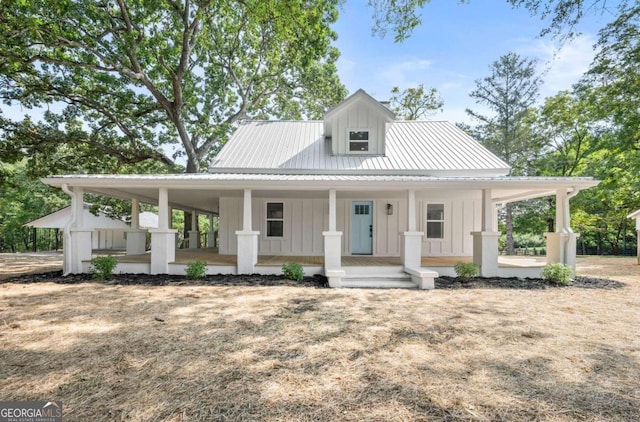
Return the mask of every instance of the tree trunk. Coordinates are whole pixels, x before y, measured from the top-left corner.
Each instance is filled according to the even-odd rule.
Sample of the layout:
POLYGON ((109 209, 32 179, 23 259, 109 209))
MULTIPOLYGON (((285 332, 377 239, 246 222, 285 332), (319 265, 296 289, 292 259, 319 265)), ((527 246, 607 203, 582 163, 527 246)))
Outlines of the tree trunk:
POLYGON ((200 171, 200 166, 198 161, 197 163, 197 160, 188 159, 187 162, 186 173, 199 173, 200 171))
POLYGON ((513 212, 511 203, 507 203, 506 206, 505 222, 506 228, 506 243, 507 255, 515 255, 514 241, 513 234, 513 212))

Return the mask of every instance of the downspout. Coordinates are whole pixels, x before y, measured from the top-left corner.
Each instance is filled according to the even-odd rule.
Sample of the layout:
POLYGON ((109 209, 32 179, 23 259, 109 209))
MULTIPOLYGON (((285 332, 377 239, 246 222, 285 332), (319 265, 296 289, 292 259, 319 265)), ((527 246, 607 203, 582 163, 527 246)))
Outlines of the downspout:
POLYGON ((71 218, 63 228, 63 233, 65 241, 64 246, 64 276, 71 274, 72 249, 71 234, 70 229, 75 223, 77 218, 76 213, 76 208, 74 205, 74 193, 69 189, 67 184, 63 183, 61 187, 64 193, 70 196, 72 200, 71 208, 72 208, 71 218))
POLYGON ((564 228, 570 235, 574 233, 570 226, 570 210, 569 203, 570 199, 576 196, 580 191, 580 190, 573 186, 573 191, 567 194, 564 199, 564 219, 563 217, 564 228))

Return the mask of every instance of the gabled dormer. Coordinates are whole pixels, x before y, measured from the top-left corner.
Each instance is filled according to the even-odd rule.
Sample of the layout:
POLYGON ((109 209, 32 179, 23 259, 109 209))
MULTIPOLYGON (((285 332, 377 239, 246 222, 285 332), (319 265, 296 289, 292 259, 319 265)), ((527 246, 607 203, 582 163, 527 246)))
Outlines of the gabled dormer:
POLYGON ((388 107, 377 101, 363 90, 360 89, 325 114, 324 121, 324 133, 326 138, 331 138, 332 155, 385 155, 385 137, 388 123, 394 122, 395 115, 388 107))

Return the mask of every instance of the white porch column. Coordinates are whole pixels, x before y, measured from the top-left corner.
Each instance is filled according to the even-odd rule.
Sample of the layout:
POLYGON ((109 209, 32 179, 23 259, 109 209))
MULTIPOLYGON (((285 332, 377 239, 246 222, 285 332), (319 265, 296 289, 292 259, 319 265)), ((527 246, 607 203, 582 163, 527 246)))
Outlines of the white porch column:
POLYGON ((638 215, 634 217, 636 222, 637 244, 637 262, 639 266, 640 264, 640 215, 638 215))
POLYGON ((579 235, 572 231, 570 221, 570 199, 579 193, 578 188, 574 187, 572 191, 568 192, 567 188, 557 189, 556 194, 556 233, 545 233, 547 240, 547 263, 563 263, 572 266, 575 270, 576 258, 576 246, 579 235))
POLYGON ((257 263, 258 251, 258 236, 260 232, 252 230, 252 200, 251 189, 244 189, 243 212, 243 230, 236 231, 238 248, 237 255, 237 274, 253 274, 257 263))
POLYGON ((543 233, 547 240, 546 260, 547 264, 554 263, 566 263, 566 258, 565 247, 570 235, 566 230, 565 211, 565 205, 568 206, 568 202, 565 204, 566 189, 556 189, 556 218, 555 223, 556 231, 543 233))
POLYGON ((417 231, 416 205, 415 194, 415 190, 407 190, 407 232, 401 232, 401 257, 403 265, 406 269, 418 270, 421 266, 421 259, 422 237, 425 233, 417 231))
POLYGON ((72 193, 72 224, 69 230, 70 236, 69 235, 70 245, 65 245, 64 250, 65 257, 64 261, 68 268, 64 268, 64 273, 83 273, 83 261, 89 261, 92 257, 92 230, 85 228, 84 221, 84 189, 81 187, 74 187, 72 193))
POLYGON ((146 231, 139 228, 139 201, 135 198, 131 200, 131 228, 125 231, 126 235, 126 255, 136 255, 145 253, 146 245, 146 231))
MULTIPOLYGON (((639 266, 640 264, 640 228, 638 228, 636 229, 637 235, 637 262, 639 266)), ((640 225, 640 219, 637 219, 637 225, 640 225)))
POLYGON ((491 277, 498 275, 498 262, 499 242, 500 232, 495 231, 494 221, 495 209, 492 200, 492 193, 491 189, 482 189, 482 204, 481 231, 470 233, 473 237, 473 262, 480 266, 480 275, 484 277, 491 277))
POLYGON ((192 214, 191 223, 191 230, 187 233, 189 233, 189 248, 191 249, 198 248, 198 240, 199 236, 198 227, 198 216, 197 211, 194 210, 190 213, 192 214))
POLYGON ((209 230, 207 233, 207 247, 212 248, 212 247, 216 247, 216 234, 214 228, 214 215, 210 213, 209 218, 209 230))
POLYGON ((576 264, 576 260, 577 238, 580 236, 571 229, 570 208, 570 199, 578 193, 578 190, 574 188, 573 192, 565 194, 563 198, 563 209, 564 215, 563 219, 564 225, 564 229, 568 236, 565 248, 565 264, 571 266, 575 271, 576 264))
POLYGON ((341 242, 342 232, 337 231, 336 206, 336 191, 332 188, 329 192, 329 230, 322 232, 324 239, 324 265, 325 275, 328 279, 330 287, 335 288, 341 287, 341 281, 345 274, 344 270, 342 270, 341 261, 341 242))
POLYGON ((158 228, 149 230, 151 234, 151 266, 150 270, 151 274, 167 274, 169 271, 169 263, 175 261, 175 239, 177 231, 169 228, 169 221, 170 209, 168 203, 168 188, 159 188, 158 199, 158 228))

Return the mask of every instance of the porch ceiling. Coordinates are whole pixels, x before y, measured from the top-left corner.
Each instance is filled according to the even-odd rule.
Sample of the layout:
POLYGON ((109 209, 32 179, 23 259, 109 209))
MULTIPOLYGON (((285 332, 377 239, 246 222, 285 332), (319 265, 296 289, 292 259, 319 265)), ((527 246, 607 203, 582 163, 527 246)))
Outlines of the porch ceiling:
MULTIPOLYGON (((217 213, 220 195, 220 191, 216 191, 207 189, 199 188, 201 189, 169 189, 169 204, 172 208, 187 210, 194 210, 204 213, 217 213)), ((120 187, 116 188, 96 187, 89 187, 85 189, 86 193, 96 194, 126 200, 135 198, 144 203, 153 205, 157 205, 158 201, 158 187, 120 187)))

